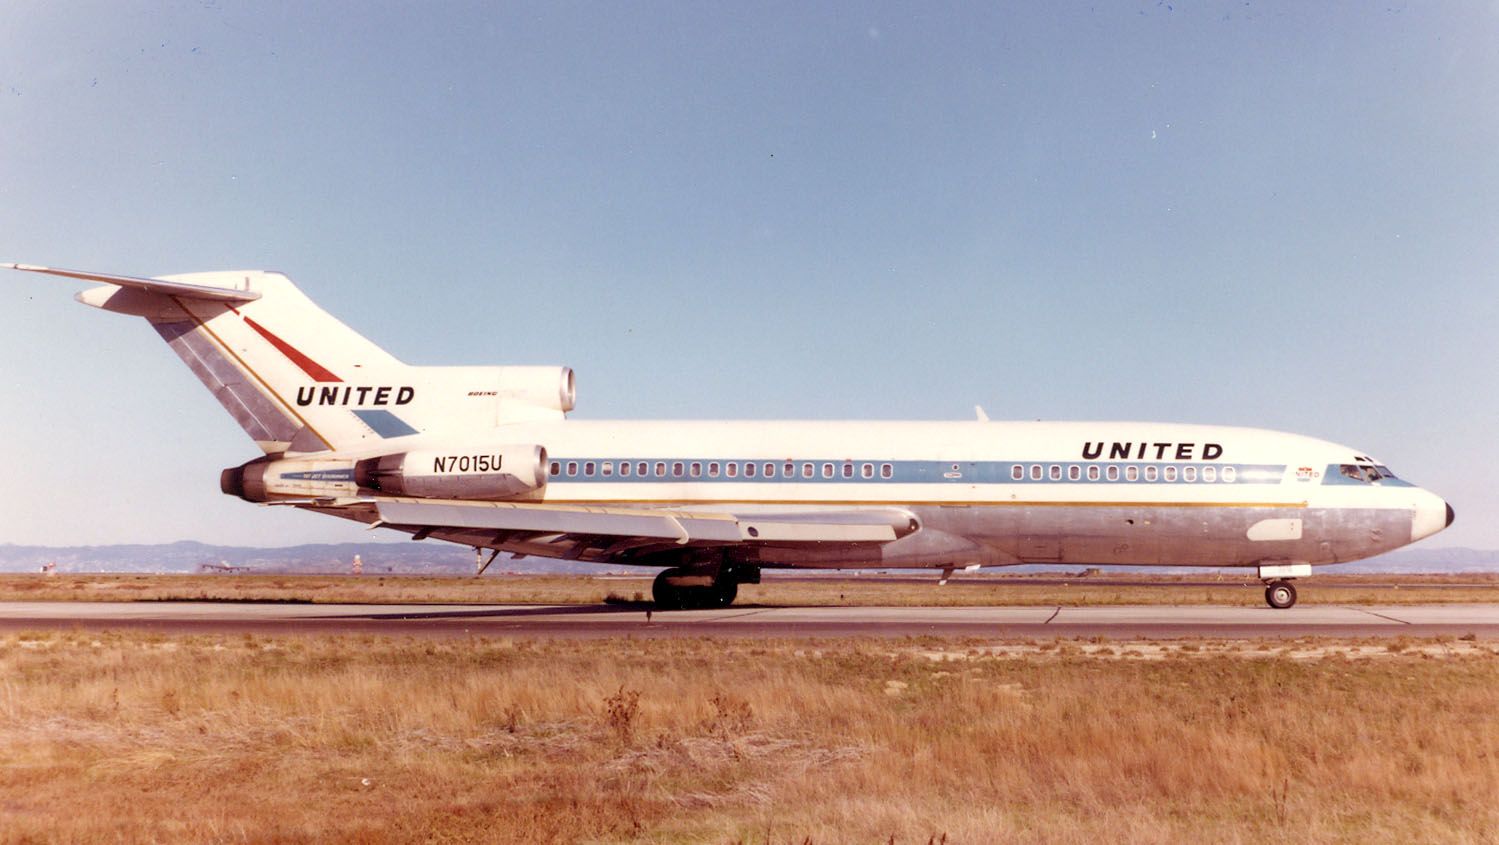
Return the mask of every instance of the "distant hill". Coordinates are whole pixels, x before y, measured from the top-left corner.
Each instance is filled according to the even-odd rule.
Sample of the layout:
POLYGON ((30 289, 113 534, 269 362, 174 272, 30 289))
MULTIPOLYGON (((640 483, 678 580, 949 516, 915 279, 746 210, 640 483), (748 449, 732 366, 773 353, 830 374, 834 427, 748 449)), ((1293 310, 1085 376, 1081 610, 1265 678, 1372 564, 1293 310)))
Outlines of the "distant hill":
MULTIPOLYGON (((156 573, 194 573, 206 566, 226 565, 256 572, 322 574, 349 573, 355 554, 361 557, 365 573, 436 574, 469 574, 474 570, 474 553, 465 547, 437 542, 312 544, 270 548, 210 545, 190 540, 166 544, 140 545, 68 546, 64 547, 0 544, 0 572, 19 573, 39 571, 43 565, 55 561, 57 572, 156 573)), ((1442 573, 1499 571, 1499 550, 1456 548, 1414 548, 1335 567, 1329 572, 1442 573)), ((606 569, 592 564, 534 558, 513 559, 503 554, 491 567, 490 572, 561 573, 600 573, 606 569)), ((989 572, 1054 571, 1054 565, 985 570, 989 572)))
POLYGON ((1454 572, 1484 572, 1499 571, 1499 550, 1459 548, 1408 548, 1356 562, 1340 565, 1329 571, 1372 572, 1443 573, 1454 572))

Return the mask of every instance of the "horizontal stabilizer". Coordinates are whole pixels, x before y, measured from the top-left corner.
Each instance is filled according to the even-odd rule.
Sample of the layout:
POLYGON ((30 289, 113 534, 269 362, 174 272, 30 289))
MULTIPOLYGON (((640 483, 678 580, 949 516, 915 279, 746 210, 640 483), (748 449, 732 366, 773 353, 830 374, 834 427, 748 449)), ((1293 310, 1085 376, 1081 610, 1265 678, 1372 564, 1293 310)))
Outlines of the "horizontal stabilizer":
POLYGON ((24 264, 7 263, 0 264, 0 268, 40 273, 88 281, 99 282, 155 293, 190 299, 232 303, 255 301, 262 295, 254 291, 215 287, 158 279, 133 277, 71 270, 24 264))

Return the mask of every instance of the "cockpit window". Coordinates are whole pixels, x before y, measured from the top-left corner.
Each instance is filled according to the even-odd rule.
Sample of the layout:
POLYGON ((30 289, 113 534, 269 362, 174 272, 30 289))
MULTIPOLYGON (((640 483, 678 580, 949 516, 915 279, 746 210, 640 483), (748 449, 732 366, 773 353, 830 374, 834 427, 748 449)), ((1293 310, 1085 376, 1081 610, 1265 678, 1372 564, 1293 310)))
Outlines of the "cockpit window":
POLYGON ((1368 481, 1373 479, 1366 476, 1365 472, 1366 468, 1360 465, 1348 464, 1342 464, 1339 468, 1340 474, 1348 478, 1358 481, 1368 481))
POLYGON ((1341 464, 1338 472, 1345 477, 1357 481, 1369 483, 1377 482, 1383 479, 1396 479, 1395 474, 1384 465, 1360 464, 1341 464))

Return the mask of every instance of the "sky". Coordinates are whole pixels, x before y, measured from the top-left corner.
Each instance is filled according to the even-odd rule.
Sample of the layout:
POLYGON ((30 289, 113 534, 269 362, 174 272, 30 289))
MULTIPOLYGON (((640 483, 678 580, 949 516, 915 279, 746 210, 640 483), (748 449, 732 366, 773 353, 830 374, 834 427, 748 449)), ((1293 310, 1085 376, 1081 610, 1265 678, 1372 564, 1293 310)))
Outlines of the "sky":
MULTIPOLYGON (((1499 488, 1483 475, 1499 415, 1499 87, 1499 4, 1371 4, 403 3, 15 2, 0 26, 0 260, 138 275, 249 268, 281 270, 333 314, 410 364, 568 364, 578 373, 578 418, 970 419, 978 403, 995 419, 1126 419, 1249 425, 1319 436, 1368 452, 1452 502, 1458 521, 1428 545, 1499 548, 1499 488)), ((182 540, 258 545, 385 538, 338 520, 250 505, 218 492, 218 472, 259 452, 143 321, 77 306, 71 281, 0 271, 0 543, 72 545, 182 540)))

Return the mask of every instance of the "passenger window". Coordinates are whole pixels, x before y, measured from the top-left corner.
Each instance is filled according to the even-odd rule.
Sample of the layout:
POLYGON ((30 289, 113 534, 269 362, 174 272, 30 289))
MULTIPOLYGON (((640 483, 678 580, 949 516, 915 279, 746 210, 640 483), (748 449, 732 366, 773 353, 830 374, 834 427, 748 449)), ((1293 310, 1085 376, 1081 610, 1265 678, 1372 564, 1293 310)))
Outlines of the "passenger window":
POLYGON ((584 476, 594 476, 596 469, 596 463, 592 461, 589 461, 584 463, 584 476))
POLYGON ((549 475, 554 476, 560 475, 561 469, 561 463, 554 461, 550 463, 549 475))
POLYGON ((744 473, 745 477, 754 477, 756 474, 756 465, 752 462, 748 462, 745 464, 744 473))
POLYGON ((833 464, 829 463, 824 463, 822 466, 822 478, 832 478, 834 474, 833 464))
POLYGON ((787 478, 795 477, 795 470, 794 463, 787 461, 783 467, 783 476, 787 478))
POLYGON ((873 466, 869 463, 864 463, 861 468, 861 476, 866 479, 873 478, 873 466))
POLYGON ((1195 482, 1197 479, 1197 468, 1194 466, 1188 466, 1183 468, 1183 480, 1186 482, 1195 482))
POLYGON ((1215 482, 1217 479, 1217 472, 1215 467, 1211 466, 1203 467, 1202 474, 1203 482, 1215 482))
POLYGON ((613 469, 613 462, 603 462, 601 466, 603 476, 611 476, 613 469))
POLYGON ((627 476, 631 475, 631 464, 627 461, 622 461, 619 466, 619 472, 621 476, 627 476))
MULTIPOLYGON (((769 478, 773 478, 775 475, 775 468, 773 463, 764 463, 762 477, 769 478)), ((787 464, 788 468, 791 465, 787 464)), ((788 476, 789 474, 789 468, 788 470, 788 476)))
POLYGON ((577 476, 578 466, 577 462, 571 461, 567 463, 567 476, 577 476))
POLYGON ((1235 483, 1237 474, 1236 468, 1232 466, 1225 466, 1222 470, 1222 478, 1225 483, 1235 483))
POLYGON ((690 476, 694 478, 702 477, 702 466, 701 462, 692 462, 690 465, 690 476))
POLYGON ((675 477, 682 477, 684 474, 684 462, 674 462, 672 468, 672 475, 675 477))
POLYGON ((1132 465, 1125 468, 1125 480, 1131 482, 1139 481, 1139 467, 1132 465))
POLYGON ((893 474, 893 469, 892 464, 886 463, 881 465, 881 478, 886 479, 892 478, 893 474))
POLYGON ((1158 468, 1155 466, 1147 466, 1144 472, 1146 482, 1156 482, 1158 479, 1158 468))
POLYGON ((1107 480, 1111 482, 1119 480, 1119 467, 1115 465, 1111 465, 1107 467, 1106 474, 1107 480))
POLYGON ((732 478, 737 477, 738 471, 737 463, 733 462, 730 462, 725 465, 725 472, 726 476, 732 478))
POLYGON ((810 479, 814 477, 814 465, 811 463, 804 463, 802 466, 802 477, 810 479))
POLYGON ((1036 481, 1041 480, 1043 471, 1041 465, 1031 465, 1029 474, 1031 480, 1036 481))
POLYGON ((641 477, 647 476, 648 472, 648 463, 643 461, 636 464, 636 474, 641 477))
POLYGON ((720 470, 720 466, 718 462, 710 462, 708 465, 708 477, 718 477, 720 470))
POLYGON ((1049 468, 1049 478, 1053 481, 1060 481, 1062 477, 1062 469, 1060 465, 1051 465, 1049 468))
POLYGON ((654 466, 654 475, 657 477, 664 477, 666 474, 666 466, 665 462, 656 462, 654 466))
POLYGON ((1022 466, 1018 464, 1012 465, 1011 474, 1012 480, 1019 481, 1024 479, 1024 470, 1022 466))
POLYGON ((1078 481, 1081 477, 1081 468, 1077 465, 1069 465, 1068 470, 1068 479, 1071 481, 1078 481))
POLYGON ((1175 482, 1177 479, 1177 467, 1173 465, 1165 467, 1163 471, 1164 475, 1164 480, 1167 482, 1175 482))
POLYGON ((1101 475, 1100 468, 1096 465, 1089 465, 1087 469, 1087 477, 1089 481, 1098 481, 1101 475))
POLYGON ((842 469, 842 477, 846 479, 851 479, 854 475, 854 468, 852 463, 844 462, 842 469))

